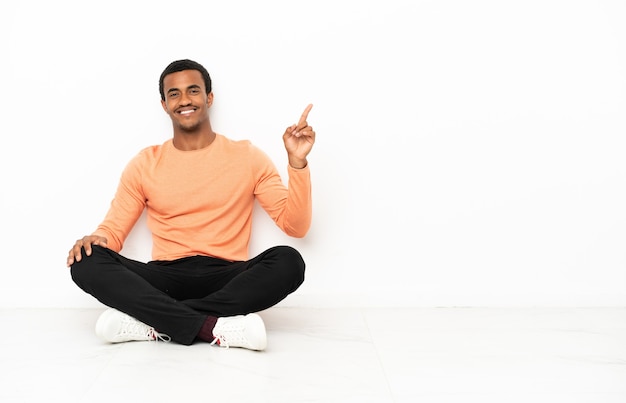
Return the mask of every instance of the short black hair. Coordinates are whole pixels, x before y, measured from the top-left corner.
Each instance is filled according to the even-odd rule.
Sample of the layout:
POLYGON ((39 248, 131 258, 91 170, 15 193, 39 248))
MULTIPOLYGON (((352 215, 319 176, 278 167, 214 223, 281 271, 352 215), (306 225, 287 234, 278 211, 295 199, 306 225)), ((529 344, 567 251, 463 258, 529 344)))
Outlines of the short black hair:
POLYGON ((200 64, 194 61, 187 59, 181 59, 183 60, 178 60, 171 63, 165 68, 160 77, 159 82, 159 89, 160 95, 162 100, 165 101, 165 97, 163 85, 164 79, 169 74, 186 70, 196 70, 200 72, 203 78, 207 95, 211 92, 212 88, 210 75, 206 69, 200 64))

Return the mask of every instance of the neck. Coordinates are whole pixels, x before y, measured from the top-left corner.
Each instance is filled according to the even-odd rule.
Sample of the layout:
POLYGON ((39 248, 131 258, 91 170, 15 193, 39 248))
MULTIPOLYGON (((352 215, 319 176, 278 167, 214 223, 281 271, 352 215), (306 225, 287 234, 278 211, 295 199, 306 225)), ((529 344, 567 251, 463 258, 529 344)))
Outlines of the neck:
POLYGON ((198 150, 209 146, 214 140, 217 134, 208 126, 199 130, 189 131, 180 130, 175 128, 173 138, 173 145, 178 149, 182 151, 189 151, 198 150))

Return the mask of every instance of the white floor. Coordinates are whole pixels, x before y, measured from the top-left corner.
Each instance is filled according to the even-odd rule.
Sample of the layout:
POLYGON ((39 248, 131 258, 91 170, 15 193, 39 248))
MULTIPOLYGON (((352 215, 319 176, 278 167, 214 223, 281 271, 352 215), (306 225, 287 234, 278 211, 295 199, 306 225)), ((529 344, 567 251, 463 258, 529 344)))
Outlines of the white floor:
POLYGON ((328 309, 274 308, 261 313, 268 330, 268 349, 263 352, 213 347, 201 342, 188 347, 173 343, 139 342, 109 345, 96 338, 93 327, 101 309, 67 310, 0 310, 2 333, 0 340, 0 402, 193 402, 371 402, 468 403, 561 402, 626 403, 626 308, 588 309, 328 309))

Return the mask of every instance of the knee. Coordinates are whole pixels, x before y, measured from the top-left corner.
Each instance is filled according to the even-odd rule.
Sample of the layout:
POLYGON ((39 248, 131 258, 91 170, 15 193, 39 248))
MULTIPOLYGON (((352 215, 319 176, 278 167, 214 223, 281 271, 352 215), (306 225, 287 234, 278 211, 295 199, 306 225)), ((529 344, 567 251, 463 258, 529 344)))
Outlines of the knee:
POLYGON ((107 255, 104 249, 106 249, 96 245, 92 247, 92 254, 88 257, 82 248, 82 257, 80 261, 76 261, 71 265, 70 270, 71 278, 79 287, 84 288, 94 281, 97 277, 99 272, 98 268, 104 257, 107 255))
POLYGON ((282 264, 280 266, 284 268, 285 272, 288 273, 293 282, 297 284, 296 287, 303 283, 305 275, 305 269, 306 265, 301 253, 294 248, 289 246, 278 246, 274 248, 282 264))
POLYGON ((86 285, 90 283, 93 277, 93 271, 89 269, 88 265, 84 263, 84 257, 80 262, 76 262, 70 266, 70 271, 71 277, 75 284, 84 289, 86 285))

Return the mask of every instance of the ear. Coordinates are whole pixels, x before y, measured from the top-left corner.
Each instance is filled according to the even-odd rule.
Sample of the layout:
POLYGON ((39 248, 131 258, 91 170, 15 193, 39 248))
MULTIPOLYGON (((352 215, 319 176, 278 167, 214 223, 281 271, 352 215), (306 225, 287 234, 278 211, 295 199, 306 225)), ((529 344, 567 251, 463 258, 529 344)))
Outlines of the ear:
POLYGON ((212 105, 213 101, 214 98, 212 90, 207 96, 207 106, 209 109, 212 105))
POLYGON ((161 99, 161 104, 163 109, 167 114, 168 112, 166 101, 162 100, 161 99))

